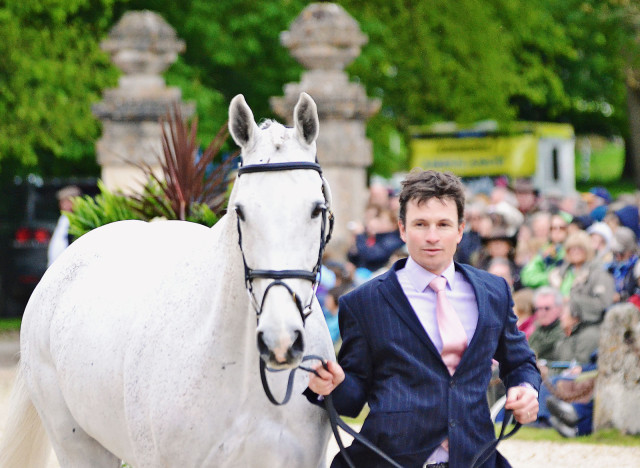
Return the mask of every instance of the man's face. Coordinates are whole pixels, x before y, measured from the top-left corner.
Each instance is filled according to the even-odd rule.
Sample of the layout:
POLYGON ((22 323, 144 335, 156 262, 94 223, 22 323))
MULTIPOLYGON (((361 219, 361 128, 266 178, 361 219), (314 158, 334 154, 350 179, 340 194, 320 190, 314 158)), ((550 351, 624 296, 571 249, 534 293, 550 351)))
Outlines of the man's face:
POLYGON ((452 261, 458 244, 462 239, 464 223, 459 224, 457 207, 455 201, 451 199, 440 200, 436 198, 432 198, 418 205, 413 199, 407 203, 405 224, 399 222, 400 235, 407 245, 408 253, 417 263, 430 272, 439 275, 447 268, 452 261))
POLYGON ((535 317, 539 324, 543 326, 547 326, 551 324, 560 317, 562 310, 562 306, 555 304, 555 299, 553 295, 541 295, 536 298, 535 307, 535 317))
POLYGON ((530 191, 516 191, 515 194, 517 201, 519 209, 523 212, 527 212, 531 210, 535 205, 537 201, 537 198, 534 192, 530 191))
POLYGON ((564 242, 567 236, 567 224, 562 217, 558 216, 553 216, 551 221, 550 230, 550 240, 555 244, 564 242))

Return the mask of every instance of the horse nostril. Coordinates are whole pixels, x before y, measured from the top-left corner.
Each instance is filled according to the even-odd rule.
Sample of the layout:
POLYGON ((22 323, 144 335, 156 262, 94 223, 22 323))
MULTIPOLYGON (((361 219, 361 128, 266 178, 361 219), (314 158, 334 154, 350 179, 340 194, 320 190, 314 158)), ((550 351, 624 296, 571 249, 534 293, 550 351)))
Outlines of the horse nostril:
POLYGON ((264 340, 263 332, 259 332, 257 335, 257 344, 259 352, 261 355, 266 356, 270 353, 269 349, 265 343, 264 340))
POLYGON ((304 350, 304 342, 302 334, 299 330, 295 330, 296 336, 296 338, 294 342, 291 347, 292 352, 301 354, 304 350))

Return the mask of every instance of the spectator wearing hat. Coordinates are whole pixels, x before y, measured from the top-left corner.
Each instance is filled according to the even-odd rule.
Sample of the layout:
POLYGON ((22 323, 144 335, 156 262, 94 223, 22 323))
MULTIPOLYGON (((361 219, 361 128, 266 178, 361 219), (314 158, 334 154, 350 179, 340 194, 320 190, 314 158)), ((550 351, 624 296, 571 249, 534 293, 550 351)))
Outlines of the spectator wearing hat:
POLYGON ((638 207, 631 205, 626 205, 613 211, 611 217, 608 213, 605 218, 611 225, 614 233, 618 226, 623 226, 631 229, 637 238, 640 236, 639 214, 638 207))
POLYGON ((61 213, 51 237, 48 247, 47 256, 49 266, 55 261, 70 244, 74 240, 69 233, 70 222, 65 212, 72 212, 73 206, 73 198, 81 196, 83 192, 76 186, 66 186, 58 191, 56 195, 58 200, 59 206, 61 213))
POLYGON ((589 209, 589 215, 593 221, 602 221, 607 211, 607 206, 612 202, 612 197, 606 188, 602 187, 594 187, 589 190, 589 195, 585 199, 586 202, 589 209))
POLYGON ((563 244, 567 237, 568 226, 571 221, 572 217, 564 212, 558 212, 551 216, 549 236, 547 243, 541 248, 537 255, 521 269, 520 278, 523 286, 533 288, 544 286, 549 284, 549 273, 556 267, 562 264, 564 258, 565 252, 563 244))
MULTIPOLYGON (((478 268, 488 271, 492 263, 497 260, 501 260, 507 264, 510 273, 512 289, 516 290, 521 288, 519 277, 519 269, 514 260, 515 254, 516 234, 498 227, 493 229, 487 236, 482 237, 482 248, 479 252, 477 258, 471 263, 478 268)), ((497 265, 498 269, 501 266, 497 265)))
POLYGON ((605 266, 607 271, 613 276, 615 284, 614 302, 625 302, 635 291, 636 287, 636 277, 634 273, 635 266, 638 262, 638 248, 636 236, 632 230, 623 226, 619 226, 613 235, 611 247, 614 259, 605 266))
POLYGON ((594 223, 586 229, 590 236, 595 253, 595 260, 603 264, 607 264, 613 260, 613 255, 611 251, 611 244, 613 237, 613 232, 609 226, 603 222, 594 223))
POLYGON ((538 191, 534 186, 532 180, 525 178, 518 178, 514 183, 514 191, 517 202, 517 207, 524 216, 530 215, 538 210, 538 191))
POLYGON ((560 290, 564 297, 569 298, 572 316, 579 317, 582 322, 593 323, 599 323, 602 319, 605 311, 613 302, 615 287, 613 277, 603 269, 601 264, 593 261, 595 254, 589 234, 584 231, 579 231, 569 236, 565 242, 564 247, 566 252, 564 261, 560 266, 551 271, 548 284, 560 290))

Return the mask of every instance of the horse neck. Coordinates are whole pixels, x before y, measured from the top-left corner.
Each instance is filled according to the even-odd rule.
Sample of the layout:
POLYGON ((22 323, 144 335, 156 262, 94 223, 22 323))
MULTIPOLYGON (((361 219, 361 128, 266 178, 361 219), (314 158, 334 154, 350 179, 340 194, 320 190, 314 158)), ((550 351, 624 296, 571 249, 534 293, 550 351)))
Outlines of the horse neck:
POLYGON ((217 298, 214 306, 217 310, 210 314, 205 320, 210 320, 209 329, 214 330, 224 330, 224 333, 216 333, 222 341, 234 347, 249 348, 255 353, 256 315, 250 311, 248 295, 245 287, 243 258, 238 241, 237 218, 234 212, 225 214, 212 229, 217 257, 214 265, 216 281, 212 293, 217 298))

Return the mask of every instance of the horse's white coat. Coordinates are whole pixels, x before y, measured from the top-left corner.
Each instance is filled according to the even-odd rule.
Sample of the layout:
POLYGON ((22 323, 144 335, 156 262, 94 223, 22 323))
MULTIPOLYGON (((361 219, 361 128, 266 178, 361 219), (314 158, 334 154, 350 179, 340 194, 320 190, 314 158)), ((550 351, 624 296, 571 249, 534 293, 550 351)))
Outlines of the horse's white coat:
MULTIPOLYGON (((320 219, 310 217, 314 204, 323 200, 321 178, 312 169, 281 172, 246 174, 237 179, 230 199, 229 212, 211 229, 187 222, 118 222, 96 230, 77 240, 46 273, 25 310, 21 334, 21 373, 31 401, 38 411, 62 468, 117 468, 121 458, 136 468, 186 467, 323 467, 329 432, 325 412, 307 402, 301 394, 309 376, 297 372, 292 400, 279 408, 268 402, 260 383, 256 339, 256 316, 246 293, 234 206, 243 206, 242 243, 250 268, 313 270, 320 246, 320 219)), ((243 149, 244 164, 314 160, 318 113, 311 98, 303 94, 295 110, 293 130, 274 122, 260 130, 242 96, 233 99, 230 109, 230 129, 235 140, 243 149)), ((304 332, 305 353, 332 357, 331 341, 317 300, 303 330, 299 311, 283 286, 270 289, 259 324, 268 344, 285 348, 295 330, 304 332)), ((15 468, 27 454, 13 453, 10 439, 0 459, 0 466, 15 468)), ((285 280, 306 304, 312 294, 309 280, 285 280)), ((283 395, 288 372, 268 375, 275 396, 283 395)), ((268 280, 254 281, 256 297, 260 300, 268 280)), ((7 427, 6 434, 18 434, 21 427, 7 427)))

